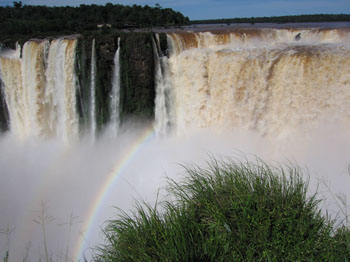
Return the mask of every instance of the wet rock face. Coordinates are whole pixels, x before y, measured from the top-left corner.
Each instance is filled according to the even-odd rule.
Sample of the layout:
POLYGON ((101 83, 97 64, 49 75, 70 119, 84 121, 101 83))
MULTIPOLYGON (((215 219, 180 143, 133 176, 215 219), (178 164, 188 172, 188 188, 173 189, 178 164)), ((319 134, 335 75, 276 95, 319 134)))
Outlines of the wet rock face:
POLYGON ((94 79, 95 83, 95 93, 96 105, 95 109, 96 121, 96 125, 99 130, 103 129, 108 122, 109 118, 109 105, 110 101, 109 97, 111 91, 113 70, 114 66, 114 54, 117 47, 117 42, 118 35, 107 35, 91 34, 80 37, 77 52, 77 65, 76 70, 79 86, 77 94, 79 118, 80 118, 81 132, 88 126, 90 121, 91 99, 91 88, 92 80, 91 71, 92 67, 91 63, 92 59, 92 42, 95 41, 95 75, 94 79))
POLYGON ((8 122, 8 112, 7 107, 5 101, 4 93, 2 90, 2 84, 0 80, 0 132, 4 132, 8 130, 9 129, 8 122))
POLYGON ((149 32, 120 32, 116 33, 103 35, 99 34, 82 36, 80 39, 77 52, 77 72, 79 84, 78 96, 79 102, 78 109, 80 116, 82 129, 88 126, 90 106, 91 64, 92 42, 95 38, 96 72, 95 78, 96 116, 96 120, 97 128, 101 130, 108 122, 110 118, 110 96, 112 88, 112 82, 114 66, 114 59, 115 53, 118 47, 118 39, 120 36, 120 66, 121 82, 120 99, 121 121, 124 122, 131 118, 149 120, 153 120, 154 116, 155 85, 154 82, 154 58, 152 44, 152 40, 153 34, 149 32))
POLYGON ((118 38, 121 38, 120 43, 121 47, 120 56, 120 65, 121 83, 120 98, 121 122, 125 121, 129 118, 153 119, 154 115, 155 85, 154 87, 154 61, 152 45, 152 33, 129 33, 123 33, 96 37, 96 61, 97 65, 96 86, 96 115, 98 119, 97 124, 101 128, 109 121, 109 114, 110 102, 109 97, 112 87, 112 81, 114 66, 114 56, 118 46, 118 38))
POLYGON ((121 81, 121 92, 122 114, 123 117, 128 117, 130 116, 140 118, 153 119, 154 115, 154 101, 155 97, 154 76, 154 59, 152 45, 152 33, 129 33, 122 36, 121 41, 121 71, 122 76, 121 81))
POLYGON ((97 126, 100 130, 108 123, 109 119, 110 99, 109 99, 112 88, 112 81, 114 65, 114 55, 117 49, 117 41, 118 35, 110 35, 106 36, 96 37, 96 106, 96 118, 97 126))

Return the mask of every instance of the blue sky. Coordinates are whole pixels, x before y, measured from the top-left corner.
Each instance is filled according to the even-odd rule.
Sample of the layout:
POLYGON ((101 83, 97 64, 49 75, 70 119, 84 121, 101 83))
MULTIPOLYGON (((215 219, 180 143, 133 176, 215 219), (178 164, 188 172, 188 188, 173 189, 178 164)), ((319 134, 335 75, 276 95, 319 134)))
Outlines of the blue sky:
MULTIPOLYGON (((318 14, 322 13, 335 14, 343 13, 350 14, 350 0, 22 0, 22 4, 33 5, 40 5, 57 6, 68 5, 91 4, 99 4, 103 5, 108 2, 116 4, 133 5, 133 4, 154 6, 158 2, 164 9, 168 7, 181 12, 186 16, 193 20, 198 19, 210 19, 221 18, 271 16, 309 14, 318 14)), ((0 0, 0 5, 4 6, 8 5, 12 6, 13 0, 0 0)))

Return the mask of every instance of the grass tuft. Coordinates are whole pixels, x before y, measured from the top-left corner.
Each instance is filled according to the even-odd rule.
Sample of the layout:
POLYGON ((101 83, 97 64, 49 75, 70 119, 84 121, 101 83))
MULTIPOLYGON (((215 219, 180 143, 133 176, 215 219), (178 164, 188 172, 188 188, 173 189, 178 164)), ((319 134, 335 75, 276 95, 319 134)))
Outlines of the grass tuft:
POLYGON ((213 159, 205 169, 198 166, 185 167, 186 177, 181 183, 170 180, 167 189, 173 200, 166 200, 153 207, 146 203, 137 203, 133 215, 122 211, 116 220, 109 221, 104 230, 106 244, 97 248, 94 261, 138 262, 171 261, 216 261, 350 261, 350 231, 344 226, 334 230, 334 222, 322 214, 318 206, 316 195, 308 196, 308 183, 304 181, 302 171, 296 166, 273 167, 261 161, 254 162, 226 162, 213 159))

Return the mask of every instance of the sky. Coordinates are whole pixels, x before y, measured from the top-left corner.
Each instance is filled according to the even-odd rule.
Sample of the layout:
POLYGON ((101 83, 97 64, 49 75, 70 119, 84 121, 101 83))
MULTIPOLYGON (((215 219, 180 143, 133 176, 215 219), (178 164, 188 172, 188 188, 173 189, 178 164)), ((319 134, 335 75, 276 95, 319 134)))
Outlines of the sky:
MULTIPOLYGON (((74 6, 82 4, 94 4, 103 5, 109 2, 114 4, 133 5, 133 4, 154 6, 158 2, 162 8, 171 8, 187 16, 192 20, 203 19, 215 19, 224 18, 247 17, 275 16, 288 15, 313 14, 350 14, 350 0, 21 0, 24 5, 37 5, 60 6, 70 5, 74 6)), ((0 6, 13 5, 13 0, 0 0, 0 6)))

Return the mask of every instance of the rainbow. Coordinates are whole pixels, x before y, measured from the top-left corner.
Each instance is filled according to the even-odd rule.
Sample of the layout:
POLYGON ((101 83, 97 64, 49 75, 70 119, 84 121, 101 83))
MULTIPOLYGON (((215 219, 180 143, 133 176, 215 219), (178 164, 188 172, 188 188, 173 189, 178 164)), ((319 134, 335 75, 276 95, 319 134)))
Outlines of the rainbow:
POLYGON ((116 183, 119 176, 122 172, 129 164, 134 157, 143 147, 145 145, 155 137, 153 126, 149 126, 143 130, 139 136, 135 141, 130 147, 126 154, 121 158, 120 158, 107 175, 106 178, 96 196, 87 214, 87 218, 84 222, 82 229, 82 236, 80 236, 75 249, 74 254, 75 261, 81 261, 83 253, 85 246, 85 239, 88 239, 92 229, 98 213, 100 212, 100 208, 102 204, 116 183), (83 237, 85 234, 86 238, 83 237))

